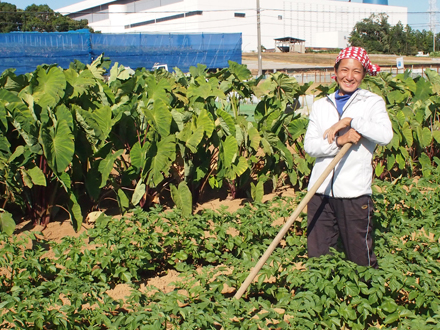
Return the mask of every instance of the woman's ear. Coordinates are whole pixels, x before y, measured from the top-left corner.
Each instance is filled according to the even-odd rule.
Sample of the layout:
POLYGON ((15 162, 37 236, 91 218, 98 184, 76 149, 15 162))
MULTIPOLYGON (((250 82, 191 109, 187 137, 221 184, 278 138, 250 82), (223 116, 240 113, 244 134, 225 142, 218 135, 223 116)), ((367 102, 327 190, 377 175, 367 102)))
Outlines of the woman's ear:
POLYGON ((337 70, 338 69, 334 68, 334 79, 336 83, 338 83, 337 78, 337 70))

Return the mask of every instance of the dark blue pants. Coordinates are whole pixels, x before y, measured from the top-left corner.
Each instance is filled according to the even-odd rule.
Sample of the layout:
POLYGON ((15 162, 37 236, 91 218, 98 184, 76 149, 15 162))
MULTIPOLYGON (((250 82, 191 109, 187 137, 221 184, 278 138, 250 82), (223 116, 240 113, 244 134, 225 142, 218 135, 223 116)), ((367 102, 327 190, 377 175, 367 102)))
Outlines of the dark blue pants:
POLYGON ((336 198, 315 194, 308 204, 307 215, 308 213, 308 228, 307 233, 308 257, 317 257, 329 253, 329 247, 337 248, 337 241, 340 236, 347 258, 359 265, 377 267, 377 259, 373 251, 373 241, 372 237, 373 227, 372 219, 373 211, 373 203, 370 196, 363 196, 355 198, 336 198))

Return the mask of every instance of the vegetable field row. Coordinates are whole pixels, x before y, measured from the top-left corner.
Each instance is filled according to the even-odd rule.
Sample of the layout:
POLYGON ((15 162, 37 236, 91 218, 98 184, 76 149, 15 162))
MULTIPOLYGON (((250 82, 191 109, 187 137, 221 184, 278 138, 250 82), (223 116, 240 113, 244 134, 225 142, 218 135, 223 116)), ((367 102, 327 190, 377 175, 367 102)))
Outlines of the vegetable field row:
POLYGON ((292 229, 272 255, 242 299, 237 300, 232 296, 279 230, 281 225, 272 225, 276 219, 287 219, 302 196, 295 198, 276 198, 267 203, 247 204, 233 214, 224 209, 185 216, 177 210, 164 212, 159 207, 146 212, 138 208, 133 214, 122 219, 100 216, 94 228, 77 238, 65 237, 61 242, 47 241, 36 233, 11 237, 2 236, 0 255, 0 324, 2 328, 41 329, 196 329, 327 329, 437 329, 440 324, 440 252, 439 211, 440 203, 439 173, 416 180, 402 179, 392 183, 376 181, 374 199, 377 210, 374 217, 379 269, 361 267, 345 260, 340 252, 317 259, 306 259, 305 222, 292 229), (141 289, 148 279, 164 275, 173 268, 181 274, 172 291, 167 293, 153 287, 141 289), (131 295, 124 300, 113 300, 107 292, 122 282, 131 286, 131 295), (33 249, 26 248, 30 241, 33 249))

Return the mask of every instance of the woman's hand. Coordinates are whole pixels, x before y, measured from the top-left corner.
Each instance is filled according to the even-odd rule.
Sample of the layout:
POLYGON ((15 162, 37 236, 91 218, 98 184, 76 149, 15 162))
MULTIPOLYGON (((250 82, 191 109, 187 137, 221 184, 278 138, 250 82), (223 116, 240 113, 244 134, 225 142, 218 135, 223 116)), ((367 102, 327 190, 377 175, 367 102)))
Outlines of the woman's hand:
POLYGON ((352 119, 347 117, 342 119, 335 124, 333 125, 324 132, 323 138, 325 139, 327 138, 329 144, 333 143, 334 140, 337 132, 347 127, 349 127, 352 119))
POLYGON ((361 138, 363 136, 362 135, 352 128, 351 129, 341 136, 337 137, 337 144, 340 146, 342 146, 347 143, 350 142, 354 144, 357 144, 361 138))

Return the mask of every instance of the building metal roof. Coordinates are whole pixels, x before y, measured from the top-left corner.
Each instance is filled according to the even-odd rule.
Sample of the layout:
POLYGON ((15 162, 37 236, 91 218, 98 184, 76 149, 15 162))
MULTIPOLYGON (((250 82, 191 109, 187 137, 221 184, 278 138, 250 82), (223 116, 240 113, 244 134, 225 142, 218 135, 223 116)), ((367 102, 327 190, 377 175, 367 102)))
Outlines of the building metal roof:
POLYGON ((304 41, 306 40, 297 38, 289 37, 283 37, 279 38, 275 38, 274 40, 278 41, 293 42, 293 43, 300 42, 306 42, 304 41))

